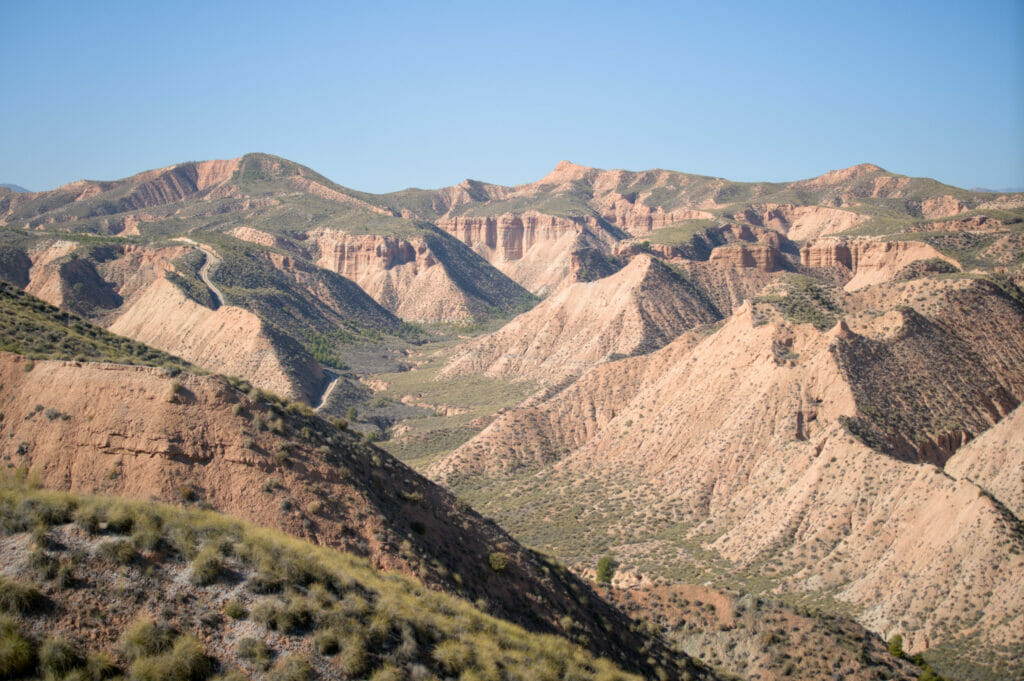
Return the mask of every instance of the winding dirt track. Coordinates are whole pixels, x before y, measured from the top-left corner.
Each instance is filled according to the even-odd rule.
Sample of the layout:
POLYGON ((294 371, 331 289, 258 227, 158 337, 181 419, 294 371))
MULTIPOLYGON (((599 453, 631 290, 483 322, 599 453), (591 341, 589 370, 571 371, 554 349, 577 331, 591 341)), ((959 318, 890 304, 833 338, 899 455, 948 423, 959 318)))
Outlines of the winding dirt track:
POLYGON ((220 258, 208 247, 193 240, 185 237, 181 237, 174 240, 187 243, 200 249, 206 257, 204 262, 199 271, 200 278, 209 289, 214 296, 216 305, 214 310, 225 304, 223 294, 211 280, 209 276, 210 267, 221 262, 220 258))

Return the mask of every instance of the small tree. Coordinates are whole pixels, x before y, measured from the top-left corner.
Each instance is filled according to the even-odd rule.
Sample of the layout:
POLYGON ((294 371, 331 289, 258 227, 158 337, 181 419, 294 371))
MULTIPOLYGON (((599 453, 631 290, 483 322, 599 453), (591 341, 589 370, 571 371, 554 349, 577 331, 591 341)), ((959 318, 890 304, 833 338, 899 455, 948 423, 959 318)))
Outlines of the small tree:
POLYGON ((900 658, 904 657, 903 644, 903 638, 899 633, 895 633, 889 640, 888 645, 888 649, 890 654, 895 657, 900 658))
POLYGON ((500 573, 505 572, 508 567, 508 557, 503 553, 499 551, 489 553, 488 560, 490 566, 495 572, 500 573))
POLYGON ((614 558, 611 554, 607 554, 598 560, 596 579, 597 583, 609 584, 613 578, 617 565, 614 558))

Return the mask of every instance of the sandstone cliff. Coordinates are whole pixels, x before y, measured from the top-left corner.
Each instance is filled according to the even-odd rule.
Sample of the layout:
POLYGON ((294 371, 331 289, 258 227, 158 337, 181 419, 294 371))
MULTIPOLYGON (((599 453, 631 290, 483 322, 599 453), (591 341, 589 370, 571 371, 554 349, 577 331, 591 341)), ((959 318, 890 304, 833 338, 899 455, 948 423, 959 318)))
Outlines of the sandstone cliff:
POLYGON ((752 206, 738 214, 727 215, 731 219, 741 219, 748 223, 785 233, 789 239, 796 241, 806 241, 848 230, 867 220, 867 216, 850 211, 823 206, 806 206, 787 204, 764 204, 752 206))
POLYGON ((407 238, 373 235, 353 235, 339 230, 319 229, 307 234, 316 246, 318 265, 353 280, 383 307, 405 320, 463 322, 482 318, 496 310, 509 310, 529 303, 530 295, 510 280, 488 266, 481 258, 457 241, 446 235, 426 230, 418 236, 407 238))
POLYGON ((840 264, 852 273, 853 277, 845 286, 850 291, 891 280, 905 267, 918 260, 942 259, 959 269, 959 263, 927 244, 916 241, 886 241, 862 238, 848 240, 824 239, 806 245, 800 250, 801 264, 811 268, 827 268, 840 264))
POLYGON ((532 293, 543 296, 575 281, 571 267, 573 253, 590 248, 607 253, 616 238, 593 219, 556 217, 531 210, 520 214, 507 214, 483 217, 456 217, 440 219, 437 225, 467 245, 498 269, 532 293))

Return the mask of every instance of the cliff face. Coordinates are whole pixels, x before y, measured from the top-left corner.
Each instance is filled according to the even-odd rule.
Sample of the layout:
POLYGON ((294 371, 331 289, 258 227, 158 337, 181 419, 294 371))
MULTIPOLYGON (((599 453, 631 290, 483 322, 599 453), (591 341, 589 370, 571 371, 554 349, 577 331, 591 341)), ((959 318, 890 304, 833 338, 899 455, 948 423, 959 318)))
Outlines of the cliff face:
POLYGON ((750 207, 739 213, 730 215, 730 219, 741 219, 752 224, 781 232, 791 240, 798 241, 813 239, 847 230, 867 220, 867 216, 861 215, 852 211, 822 206, 813 206, 785 204, 763 204, 750 207))
POLYGON ((383 271, 408 265, 413 276, 437 264, 436 259, 429 253, 425 243, 420 239, 410 241, 398 238, 373 235, 351 235, 339 231, 318 230, 307 235, 315 241, 319 252, 318 265, 353 280, 360 284, 383 271))
POLYGON ((892 280, 902 268, 918 260, 941 259, 960 269, 959 263, 927 244, 916 241, 882 241, 864 238, 847 240, 825 239, 805 245, 800 251, 801 265, 812 268, 827 268, 839 265, 849 270, 854 276, 846 285, 847 291, 853 291, 872 285, 892 280))
POLYGON ((530 211, 522 214, 508 214, 484 217, 455 217, 438 221, 438 226, 454 236, 494 264, 501 261, 518 260, 537 243, 558 241, 565 233, 579 234, 587 225, 587 221, 562 218, 530 211))
POLYGON ((712 213, 694 208, 679 209, 666 211, 660 207, 651 207, 642 203, 637 203, 635 194, 629 195, 614 195, 604 198, 598 204, 601 217, 608 222, 635 236, 644 236, 651 232, 685 220, 712 219, 716 216, 712 213))
MULTIPOLYGON (((223 184, 229 180, 238 169, 241 159, 231 159, 182 164, 170 168, 147 172, 133 178, 135 187, 120 201, 120 210, 134 210, 176 203, 192 196, 223 184)), ((226 189, 223 194, 228 195, 231 189, 226 189)), ((89 197, 83 194, 78 200, 89 197)))
POLYGON ((488 267, 486 262, 446 235, 426 234, 408 239, 373 235, 353 235, 338 230, 318 229, 307 233, 318 253, 317 264, 352 280, 383 307, 405 320, 458 322, 481 318, 491 310, 511 307, 528 301, 529 293, 488 267))
POLYGON ((754 268, 764 272, 773 272, 777 270, 781 256, 775 248, 766 245, 740 244, 715 247, 710 254, 710 262, 730 267, 743 268, 754 268))
POLYGON ((573 261, 579 251, 589 249, 602 253, 608 253, 617 239, 592 217, 564 218, 529 211, 522 214, 508 214, 484 217, 453 217, 438 221, 438 226, 468 246, 499 270, 534 294, 547 295, 579 280, 579 270, 573 268, 573 261))

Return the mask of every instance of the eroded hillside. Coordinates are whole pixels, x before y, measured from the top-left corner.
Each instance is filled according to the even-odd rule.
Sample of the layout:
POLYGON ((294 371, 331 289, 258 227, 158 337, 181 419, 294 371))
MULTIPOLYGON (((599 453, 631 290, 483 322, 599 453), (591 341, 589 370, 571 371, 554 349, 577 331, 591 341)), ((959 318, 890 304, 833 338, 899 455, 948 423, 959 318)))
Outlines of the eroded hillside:
POLYGON ((187 679, 255 679, 441 678, 449 675, 520 678, 639 679, 557 636, 535 634, 475 610, 468 602, 425 588, 408 577, 374 569, 364 560, 208 511, 186 510, 155 503, 25 489, 6 479, 0 493, 0 591, 3 595, 0 618, 0 655, 4 677, 84 678, 187 679))
MULTIPOLYGON (((204 506, 314 542, 366 557, 375 568, 403 571, 429 586, 475 601, 479 607, 537 631, 562 634, 649 676, 660 665, 672 676, 687 668, 696 671, 686 658, 632 629, 628 620, 565 568, 521 546, 491 521, 484 519, 454 497, 350 432, 344 422, 327 423, 299 403, 285 401, 235 380, 180 371, 181 365, 133 366, 92 361, 97 354, 79 346, 74 360, 29 359, 20 354, 0 353, 0 412, 5 439, 1 456, 9 469, 19 469, 46 488, 204 506)), ((60 319, 82 327, 84 335, 100 338, 99 349, 121 345, 105 333, 21 293, 7 293, 14 303, 27 300, 26 319, 60 319)), ((61 354, 66 343, 54 326, 51 346, 35 346, 33 355, 61 354)))
MULTIPOLYGON (((540 181, 509 187, 469 180, 453 187, 375 195, 340 187, 302 165, 255 153, 238 160, 180 164, 112 182, 77 182, 50 192, 0 195, 0 279, 183 360, 102 333, 65 314, 68 341, 53 321, 20 328, 36 303, 23 304, 8 350, 35 358, 0 356, 10 464, 29 464, 48 485, 181 501, 182 495, 310 539, 356 552, 454 593, 486 600, 492 611, 535 628, 566 634, 624 662, 643 644, 639 629, 570 574, 542 559, 368 442, 374 439, 495 517, 517 539, 566 561, 581 576, 609 551, 650 588, 638 599, 685 650, 703 652, 723 674, 812 677, 830 667, 852 676, 913 676, 914 668, 880 651, 880 641, 901 634, 906 648, 951 678, 986 680, 1018 675, 1024 613, 1019 406, 1024 394, 1024 200, 1021 195, 968 191, 864 164, 789 183, 743 183, 670 171, 601 170, 563 162, 540 181), (770 612, 709 613, 678 605, 697 583, 782 602, 770 612), (792 626, 794 651, 779 651, 776 628, 792 626), (110 367, 90 359, 127 359, 146 368, 110 367), (487 567, 497 552, 515 569, 487 567), (242 378, 198 376, 196 366, 242 378)), ((668 648, 652 648, 651 665, 669 665, 668 648)))
POLYGON ((794 278, 785 289, 748 302, 720 328, 700 339, 685 335, 656 353, 596 366, 574 383, 501 415, 479 435, 429 470, 499 518, 518 536, 584 567, 608 550, 643 573, 687 581, 710 581, 747 590, 791 595, 801 602, 843 609, 880 635, 903 634, 908 648, 948 665, 972 645, 1005 664, 1014 658, 1024 614, 1022 525, 1008 505, 1015 503, 1013 483, 1000 482, 990 491, 983 481, 1010 479, 1015 469, 1010 453, 986 467, 976 460, 956 465, 959 447, 998 423, 991 440, 1020 440, 1009 415, 1022 399, 1024 311, 1019 290, 984 278, 954 277, 932 281, 913 280, 847 293, 794 278))

